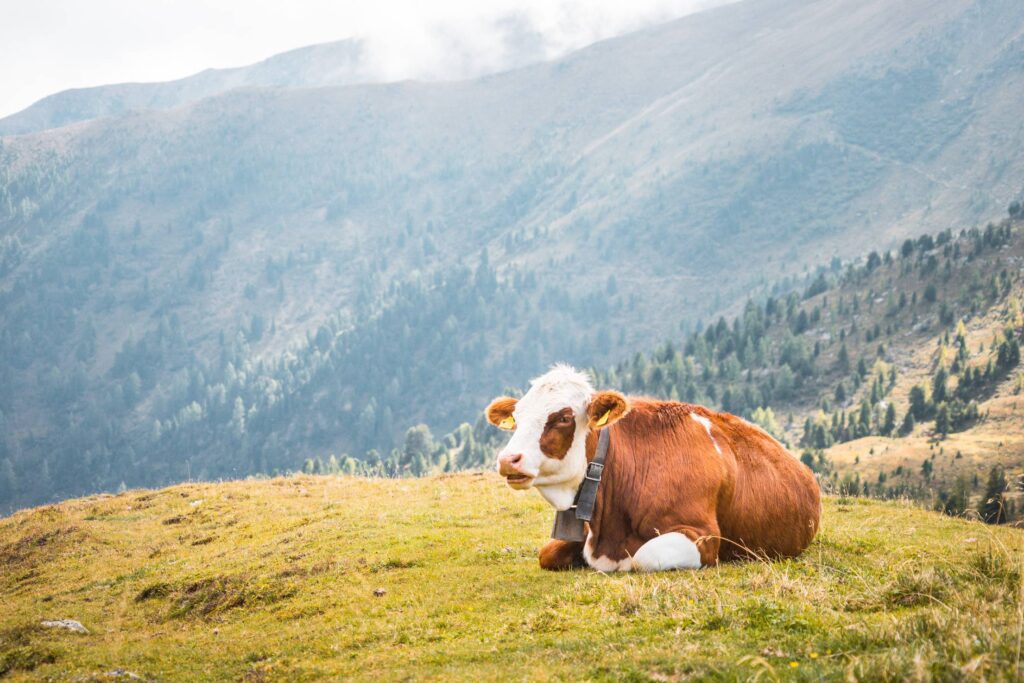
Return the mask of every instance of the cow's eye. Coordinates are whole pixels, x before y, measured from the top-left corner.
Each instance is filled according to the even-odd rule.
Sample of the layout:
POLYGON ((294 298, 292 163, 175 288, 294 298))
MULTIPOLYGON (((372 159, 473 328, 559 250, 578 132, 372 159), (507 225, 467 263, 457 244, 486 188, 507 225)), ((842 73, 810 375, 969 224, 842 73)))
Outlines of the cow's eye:
POLYGON ((573 416, 569 415, 563 415, 558 419, 558 423, 564 425, 569 424, 573 422, 573 416))

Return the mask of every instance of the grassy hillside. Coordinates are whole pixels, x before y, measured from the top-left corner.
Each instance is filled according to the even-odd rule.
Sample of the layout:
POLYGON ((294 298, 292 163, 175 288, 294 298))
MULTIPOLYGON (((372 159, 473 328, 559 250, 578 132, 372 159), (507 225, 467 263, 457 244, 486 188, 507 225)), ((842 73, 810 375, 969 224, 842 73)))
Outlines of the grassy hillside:
POLYGON ((1019 531, 945 517, 895 502, 826 498, 820 536, 802 558, 776 563, 747 563, 673 574, 608 576, 588 571, 549 574, 538 569, 535 553, 550 529, 551 511, 537 495, 513 493, 493 474, 466 474, 410 480, 371 480, 343 477, 300 477, 215 484, 192 484, 76 500, 21 512, 0 521, 0 592, 5 596, 0 639, 0 671, 12 679, 110 680, 120 670, 155 679, 317 680, 325 678, 452 680, 674 680, 691 676, 723 679, 1020 680, 1024 602, 1020 591, 1024 538, 1019 531), (41 620, 78 619, 89 634, 40 627, 41 620))

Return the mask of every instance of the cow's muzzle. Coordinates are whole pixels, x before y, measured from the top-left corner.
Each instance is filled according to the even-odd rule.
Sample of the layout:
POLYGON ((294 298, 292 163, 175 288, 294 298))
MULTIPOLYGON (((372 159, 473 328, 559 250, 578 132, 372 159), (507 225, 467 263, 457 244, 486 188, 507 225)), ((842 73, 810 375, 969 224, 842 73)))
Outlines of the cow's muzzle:
POLYGON ((501 455, 498 459, 498 470, 500 475, 506 478, 508 485, 513 488, 518 489, 528 488, 535 477, 522 469, 523 461, 523 457, 522 453, 501 455))

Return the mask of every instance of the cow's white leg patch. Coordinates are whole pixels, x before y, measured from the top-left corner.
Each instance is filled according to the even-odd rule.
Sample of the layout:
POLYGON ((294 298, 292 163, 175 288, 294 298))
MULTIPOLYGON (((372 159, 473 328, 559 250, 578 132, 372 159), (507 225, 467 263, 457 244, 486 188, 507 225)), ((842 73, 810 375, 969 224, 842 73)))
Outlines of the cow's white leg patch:
POLYGON ((711 421, 706 417, 691 412, 690 415, 694 420, 703 425, 707 432, 717 453, 721 454, 722 452, 720 448, 712 434, 712 428, 711 421))
POLYGON ((638 571, 660 571, 678 569, 698 569, 701 565, 700 553, 696 545, 686 535, 676 532, 672 532, 655 537, 640 547, 632 559, 632 568, 638 571))
POLYGON ((632 559, 628 556, 620 561, 616 561, 604 556, 594 556, 591 548, 593 537, 592 531, 590 532, 584 545, 583 552, 584 559, 590 567, 602 572, 608 573, 618 571, 630 571, 632 568, 632 559))

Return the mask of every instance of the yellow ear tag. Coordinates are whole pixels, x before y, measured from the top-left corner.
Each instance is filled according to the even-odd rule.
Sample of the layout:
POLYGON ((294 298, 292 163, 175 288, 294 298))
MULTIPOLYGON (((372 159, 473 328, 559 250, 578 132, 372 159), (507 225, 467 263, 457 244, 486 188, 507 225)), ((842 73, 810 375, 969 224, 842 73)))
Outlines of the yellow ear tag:
POLYGON ((508 416, 501 421, 498 426, 502 429, 507 430, 511 430, 515 428, 516 424, 514 417, 508 416))
POLYGON ((599 427, 604 426, 607 422, 610 416, 611 409, 603 414, 601 418, 594 424, 599 427))

